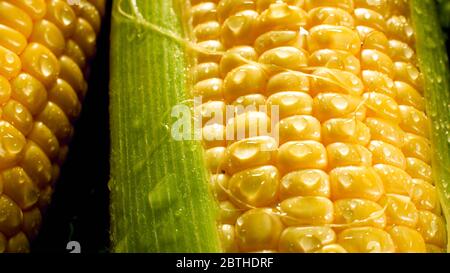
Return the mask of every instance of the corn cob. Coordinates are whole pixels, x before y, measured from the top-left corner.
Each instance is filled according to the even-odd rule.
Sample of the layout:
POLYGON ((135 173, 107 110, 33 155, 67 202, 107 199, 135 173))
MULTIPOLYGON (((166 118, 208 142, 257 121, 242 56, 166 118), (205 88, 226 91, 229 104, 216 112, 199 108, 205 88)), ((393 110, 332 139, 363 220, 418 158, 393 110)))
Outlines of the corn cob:
POLYGON ((277 105, 279 109, 279 148, 268 153, 266 147, 277 145, 273 138, 260 135, 229 141, 223 140, 224 132, 240 118, 251 124, 263 120, 263 124, 270 124, 270 116, 263 113, 249 112, 226 121, 225 126, 208 124, 203 129, 206 156, 212 176, 211 185, 220 204, 219 231, 225 251, 338 252, 443 252, 447 243, 446 229, 432 175, 429 121, 425 109, 423 77, 417 66, 414 31, 410 19, 408 1, 324 0, 249 0, 193 1, 191 11, 194 39, 199 47, 223 53, 219 55, 200 54, 194 67, 194 94, 203 96, 202 112, 213 113, 215 109, 223 110, 225 105, 277 105))
POLYGON ((0 137, 2 141, 0 148, 0 252, 29 252, 31 242, 37 235, 43 214, 50 201, 54 186, 59 174, 60 167, 66 157, 69 143, 73 133, 72 123, 77 119, 87 88, 85 77, 87 62, 95 53, 96 37, 100 29, 101 16, 104 12, 105 0, 82 0, 70 5, 68 1, 60 0, 1 0, 0 6, 0 137))

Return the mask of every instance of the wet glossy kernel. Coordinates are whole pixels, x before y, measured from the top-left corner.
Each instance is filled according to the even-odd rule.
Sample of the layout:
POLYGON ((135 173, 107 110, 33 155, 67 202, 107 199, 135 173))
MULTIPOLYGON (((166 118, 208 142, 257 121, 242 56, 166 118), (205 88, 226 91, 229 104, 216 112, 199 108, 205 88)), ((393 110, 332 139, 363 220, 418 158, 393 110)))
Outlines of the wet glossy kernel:
POLYGON ((241 96, 254 93, 260 93, 264 91, 267 83, 267 78, 266 74, 261 66, 256 65, 252 64, 246 64, 248 65, 243 65, 234 69, 226 76, 223 84, 223 88, 224 96, 227 101, 232 101, 241 96))
POLYGON ((394 62, 394 80, 399 81, 401 81, 409 84, 414 87, 414 88, 420 92, 422 92, 423 88, 423 78, 422 74, 418 71, 417 67, 410 63, 402 62, 394 62))
POLYGON ((4 189, 4 193, 9 197, 18 205, 23 209, 29 208, 35 204, 38 200, 39 196, 39 189, 28 176, 22 168, 18 167, 15 167, 10 169, 4 170, 1 174, 1 178, 3 185, 4 189))
POLYGON ((6 251, 12 253, 27 253, 30 251, 30 247, 29 242, 26 236, 23 232, 20 232, 10 238, 8 242, 6 251))
POLYGON ((270 166, 263 166, 260 167, 249 169, 236 173, 230 178, 229 185, 229 190, 233 197, 238 203, 239 206, 248 207, 261 207, 268 206, 274 203, 274 202, 278 196, 279 188, 279 174, 277 168, 270 166))
POLYGON ((7 0, 7 2, 10 2, 24 11, 34 20, 38 20, 42 18, 45 14, 47 9, 46 6, 45 0, 7 0))
POLYGON ((295 115, 281 120, 275 127, 275 132, 278 132, 279 138, 279 145, 283 144, 289 141, 308 140, 312 140, 320 142, 321 138, 321 128, 320 123, 317 119, 312 116, 306 115, 295 115))
POLYGON ((207 164, 208 169, 213 173, 220 173, 222 170, 222 166, 225 159, 226 149, 225 147, 215 147, 209 149, 205 151, 205 160, 207 164))
POLYGON ((320 250, 316 251, 316 253, 347 253, 347 252, 343 247, 338 244, 329 244, 331 245, 327 245, 321 248, 320 250))
POLYGON ((371 27, 380 31, 384 32, 386 27, 385 22, 385 18, 379 13, 371 9, 362 8, 358 8, 354 10, 355 22, 358 25, 362 25, 366 26, 371 27))
POLYGON ((358 76, 360 72, 360 62, 358 58, 346 51, 326 49, 322 49, 312 53, 309 59, 309 66, 316 67, 326 67, 332 69, 344 70, 345 71, 350 72, 358 76))
POLYGON ((284 224, 289 226, 308 225, 322 225, 329 224, 333 222, 333 204, 328 198, 316 196, 307 196, 305 197, 299 196, 286 199, 280 203, 280 209, 282 212, 283 217, 281 218, 284 224))
POLYGON ((266 103, 266 97, 260 94, 250 94, 248 95, 240 96, 233 102, 233 106, 235 106, 235 109, 240 107, 244 107, 244 111, 255 111, 262 108, 259 107, 265 107, 266 103))
POLYGON ((54 23, 62 32, 65 38, 71 37, 75 29, 76 21, 77 17, 72 8, 68 5, 67 1, 59 0, 49 0, 47 7, 47 12, 45 16, 46 19, 54 23))
POLYGON ((18 102, 14 100, 9 100, 3 107, 2 119, 8 122, 20 131, 25 137, 29 133, 32 128, 33 124, 33 118, 31 114, 25 106, 18 102))
POLYGON ((329 227, 322 226, 324 227, 316 226, 318 227, 289 227, 285 229, 281 235, 280 240, 279 247, 279 251, 283 252, 306 253, 312 252, 316 251, 329 244, 333 243, 336 239, 336 235, 334 231, 329 227))
POLYGON ((381 164, 377 164, 373 166, 373 167, 383 182, 385 191, 386 193, 390 193, 403 195, 408 196, 411 190, 411 177, 403 170, 399 168, 389 165, 381 164))
POLYGON ((310 169, 325 169, 327 166, 327 156, 325 147, 319 142, 313 141, 291 141, 287 142, 279 147, 277 158, 277 162, 281 172, 285 173, 296 170, 309 168, 310 169))
POLYGON ((391 97, 395 99, 397 95, 393 80, 383 73, 377 71, 367 70, 363 70, 361 76, 366 92, 375 92, 383 94, 391 97))
POLYGON ((386 32, 388 36, 392 39, 396 39, 407 43, 412 44, 414 39, 414 31, 412 27, 404 16, 391 16, 386 22, 386 32))
POLYGON ((310 10, 317 7, 335 7, 343 9, 348 11, 349 12, 353 12, 354 6, 353 0, 344 0, 340 1, 332 0, 306 0, 306 9, 310 10))
POLYGON ((192 71, 193 78, 194 83, 211 78, 218 78, 219 76, 219 66, 217 63, 211 62, 207 62, 209 63, 203 63, 199 64, 193 68, 193 73, 192 71))
POLYGON ((356 144, 352 144, 337 142, 327 146, 328 162, 329 162, 328 167, 331 169, 338 167, 349 166, 363 166, 370 167, 372 164, 372 155, 370 151, 363 146, 356 144))
POLYGON ((27 38, 29 37, 32 31, 33 24, 32 20, 29 15, 24 11, 18 7, 14 5, 4 1, 0 1, 0 24, 2 24, 12 28, 20 32, 27 38))
POLYGON ((223 45, 228 48, 239 45, 252 45, 255 39, 255 29, 258 23, 258 13, 254 11, 250 10, 246 10, 240 12, 235 15, 228 17, 224 22, 221 27, 221 40, 223 45))
POLYGON ((61 143, 67 143, 71 138, 73 129, 71 124, 67 117, 61 109, 55 104, 49 101, 46 106, 42 112, 37 116, 36 120, 42 122, 51 130, 61 143))
POLYGON ((223 99, 223 95, 222 91, 223 81, 219 78, 210 78, 197 82, 194 86, 193 92, 195 96, 200 96, 202 97, 202 101, 206 102, 208 101, 221 100, 223 99))
POLYGON ((282 72, 275 75, 270 78, 267 85, 267 94, 273 94, 278 92, 287 91, 298 91, 308 93, 309 91, 309 81, 308 77, 303 74, 299 72, 291 71, 286 72, 282 72))
POLYGON ((7 236, 11 236, 15 234, 20 230, 22 223, 22 218, 23 214, 19 206, 13 201, 5 195, 0 195, 0 211, 2 216, 0 219, 0 232, 7 236))
POLYGON ((394 73, 394 65, 392 61, 389 56, 377 50, 369 49, 364 49, 361 53, 361 66, 362 70, 369 70, 378 71, 384 73, 390 77, 393 77, 394 73))
POLYGON ((368 148, 372 154, 373 158, 373 164, 385 164, 394 166, 404 170, 406 167, 406 161, 405 157, 400 149, 393 145, 380 141, 375 140, 370 142, 368 148))
POLYGON ((96 35, 95 31, 89 23, 89 22, 84 19, 80 17, 77 20, 75 30, 72 39, 82 48, 84 53, 85 53, 86 57, 90 58, 93 57, 96 51, 96 35))
POLYGON ((338 118, 336 119, 331 119, 327 121, 322 124, 322 142, 326 145, 336 142, 344 142, 363 145, 364 146, 368 144, 370 140, 371 136, 369 129, 365 124, 360 121, 353 118, 338 118))
POLYGON ((228 199, 228 193, 226 192, 228 188, 229 176, 228 176, 224 174, 212 174, 210 180, 210 187, 212 190, 215 196, 218 201, 223 201, 228 199))
POLYGON ((22 50, 23 51, 27 44, 27 40, 25 36, 23 34, 11 27, 9 27, 0 23, 0 46, 2 46, 10 50, 16 54, 21 54, 22 50))
POLYGON ((416 56, 414 50, 406 43, 396 40, 389 40, 389 47, 387 52, 393 61, 399 61, 404 62, 415 63, 416 61, 416 56))
POLYGON ((240 140, 232 144, 227 148, 224 160, 224 168, 230 175, 246 169, 263 165, 272 164, 275 159, 277 147, 278 148, 276 140, 268 136, 260 136, 258 137, 248 138, 240 140))
POLYGON ((205 125, 202 129, 202 138, 205 148, 210 148, 220 146, 226 146, 226 128, 224 125, 220 124, 208 124, 210 125, 205 125))
POLYGON ((315 95, 319 93, 340 93, 358 96, 363 92, 364 88, 363 84, 358 76, 352 73, 340 70, 334 69, 323 68, 319 68, 312 73, 312 78, 310 79, 311 87, 310 87, 312 95, 315 95))
POLYGON ((219 236, 221 240, 221 244, 224 251, 227 252, 237 252, 238 250, 236 243, 236 240, 235 229, 234 225, 230 225, 226 224, 227 225, 221 225, 219 229, 219 236))
POLYGON ((14 166, 18 161, 26 143, 26 140, 22 133, 9 123, 3 120, 0 120, 0 149, 2 152, 0 155, 0 165, 2 168, 6 168, 14 166))
POLYGON ((223 124, 224 120, 226 116, 226 109, 227 107, 223 101, 209 101, 201 105, 196 109, 195 109, 197 117, 196 118, 200 119, 201 117, 202 124, 203 126, 215 124, 223 124))
POLYGON ((216 21, 207 21, 209 22, 202 23, 196 26, 193 30, 193 32, 197 42, 209 40, 213 40, 218 39, 220 38, 220 34, 221 28, 220 24, 216 21))
POLYGON ((423 161, 428 164, 430 165, 432 152, 431 151, 431 146, 430 141, 426 138, 413 134, 407 133, 405 136, 405 143, 402 149, 403 152, 406 157, 414 157, 419 159, 423 161))
POLYGON ((314 116, 318 119, 323 122, 333 118, 351 118, 355 117, 359 120, 364 120, 366 113, 366 109, 363 104, 363 101, 358 97, 344 94, 334 93, 320 93, 314 98, 313 103, 313 110, 314 116))
POLYGON ((238 46, 230 49, 226 51, 220 61, 220 75, 225 78, 229 72, 238 67, 242 65, 248 64, 251 62, 257 62, 258 55, 252 47, 248 46, 238 46))
POLYGON ((273 107, 278 107, 278 111, 277 113, 279 120, 290 116, 297 115, 311 115, 312 111, 313 99, 307 94, 302 92, 284 91, 271 95, 267 100, 267 109, 273 109, 273 107))
POLYGON ((265 112, 261 111, 255 112, 256 111, 243 112, 245 113, 238 114, 234 117, 228 120, 227 125, 227 136, 228 144, 247 138, 251 138, 259 136, 269 136, 271 133, 271 121, 269 117, 265 112))
POLYGON ((359 227, 357 228, 350 228, 345 230, 338 235, 337 242, 349 252, 352 253, 391 253, 395 252, 395 246, 393 241, 389 234, 383 230, 378 228, 370 227, 359 227))
POLYGON ((10 83, 7 79, 0 75, 0 104, 3 104, 8 101, 11 95, 11 87, 10 83))
POLYGON ((33 76, 44 84, 45 86, 50 87, 56 80, 60 71, 60 65, 57 58, 55 56, 49 49, 40 44, 36 43, 30 43, 25 49, 21 56, 22 66, 24 72, 28 73, 33 76))
POLYGON ((428 182, 421 179, 412 179, 410 191, 410 195, 413 202, 418 209, 424 210, 428 210, 433 211, 438 207, 439 203, 437 192, 436 188, 428 182))
POLYGON ((100 30, 101 20, 101 16, 97 8, 91 3, 87 1, 80 1, 82 2, 78 5, 74 5, 73 7, 78 16, 86 20, 92 27, 97 34, 100 30))
POLYGON ((418 91, 408 84, 403 82, 396 81, 395 84, 395 89, 397 94, 396 99, 396 101, 400 104, 414 107, 420 111, 425 111, 425 100, 424 98, 418 91))
POLYGON ((53 102, 61 108, 70 120, 74 121, 78 116, 81 110, 81 105, 76 93, 70 85, 65 81, 61 79, 57 79, 56 83, 52 88, 48 90, 48 99, 53 102))
POLYGON ((29 140, 24 150, 23 158, 20 164, 21 166, 31 179, 35 183, 41 188, 42 188, 49 184, 51 179, 51 163, 45 153, 36 144, 29 140))
POLYGON ((396 247, 396 253, 417 253, 422 252, 420 253, 426 252, 426 248, 424 240, 419 232, 410 228, 403 226, 395 226, 388 231, 392 238, 396 247))
POLYGON ((277 249, 279 240, 282 230, 282 224, 278 216, 270 209, 253 209, 246 212, 241 216, 238 219, 236 223, 236 235, 239 247, 241 251, 254 251, 264 249, 266 250, 277 249))
POLYGON ((389 10, 388 7, 388 0, 379 0, 375 1, 371 0, 353 0, 355 7, 360 8, 364 8, 373 10, 383 15, 384 16, 386 16, 389 10))
POLYGON ((41 149, 45 152, 49 159, 53 159, 57 157, 59 150, 59 143, 57 139, 49 128, 41 122, 35 122, 33 126, 31 131, 27 137, 31 140, 38 144, 41 149))
POLYGON ((428 118, 424 112, 418 110, 411 106, 400 105, 399 108, 401 116, 401 120, 400 127, 406 132, 412 133, 428 138, 430 133, 429 122, 428 118))
POLYGON ((261 33, 267 32, 273 30, 297 30, 301 27, 306 25, 307 21, 307 13, 302 9, 296 6, 289 5, 285 3, 274 3, 267 9, 260 14, 258 18, 259 22, 258 26, 261 33))
POLYGON ((30 42, 34 42, 39 43, 45 46, 49 49, 58 57, 63 53, 65 46, 65 40, 62 32, 58 29, 56 25, 49 21, 44 19, 39 21, 34 24, 33 31, 29 39, 30 42))
POLYGON ((361 46, 361 41, 359 36, 356 31, 346 27, 340 26, 324 25, 320 25, 314 27, 310 29, 310 34, 308 38, 308 47, 311 52, 321 49, 327 49, 344 50, 356 55, 360 52, 361 46))
POLYGON ((2 46, 0 46, 0 76, 7 77, 5 78, 10 79, 16 76, 21 71, 22 65, 20 58, 13 52, 2 46))
POLYGON ((386 225, 386 217, 383 209, 380 205, 375 202, 369 200, 361 199, 341 199, 334 202, 335 221, 333 222, 338 225, 336 227, 340 229, 344 228, 355 227, 370 226, 383 229, 386 225))
POLYGON ((404 144, 404 138, 405 134, 400 128, 400 127, 389 121, 377 118, 367 118, 365 123, 370 130, 370 133, 372 140, 380 140, 398 147, 401 148, 404 144))
POLYGON ((385 208, 385 212, 387 219, 387 225, 402 225, 407 226, 413 228, 416 226, 418 219, 418 211, 415 206, 412 202, 410 198, 406 196, 394 194, 387 194, 379 200, 379 204, 385 208))
POLYGON ((300 71, 303 68, 307 66, 308 62, 308 58, 307 53, 303 50, 299 49, 295 47, 278 47, 269 50, 263 53, 260 57, 258 61, 263 64, 267 65, 268 70, 272 73, 282 72, 288 70, 300 71))
MULTIPOLYGON (((242 209, 238 207, 233 203, 227 200, 219 203, 219 222, 223 224, 229 224, 234 225, 239 217, 245 210, 242 209)), ((231 199, 235 202, 237 200, 231 199)), ((229 197, 233 198, 233 195, 229 197)))
POLYGON ((431 166, 422 161, 422 160, 415 158, 408 157, 407 159, 406 157, 406 172, 414 178, 422 179, 431 183, 433 179, 431 166))
POLYGON ((334 200, 346 198, 362 198, 374 201, 378 201, 385 192, 382 181, 373 168, 363 167, 349 166, 347 167, 341 167, 333 169, 329 174, 331 190, 331 198, 334 200))
POLYGON ((280 188, 280 200, 286 199, 291 197, 302 196, 317 196, 330 197, 330 187, 328 175, 324 171, 318 170, 311 169, 305 170, 295 171, 287 174, 281 179, 280 188))
POLYGON ((37 236, 39 228, 40 228, 42 221, 42 216, 40 210, 36 207, 33 208, 33 209, 23 212, 23 224, 22 229, 29 239, 32 240, 37 236))
POLYGON ((221 55, 224 51, 224 47, 220 41, 216 40, 206 40, 208 41, 204 41, 197 43, 197 46, 200 51, 197 58, 198 63, 211 62, 219 62, 221 58, 221 55))
POLYGON ((274 48, 286 46, 290 46, 300 48, 302 48, 304 45, 298 31, 282 30, 277 30, 273 31, 266 32, 261 35, 255 40, 254 45, 255 50, 260 54, 264 53, 264 52, 274 48))
POLYGON ((361 48, 364 49, 368 49, 377 50, 381 52, 386 52, 388 48, 388 39, 385 34, 385 33, 366 26, 357 26, 356 29, 361 41, 361 48))
POLYGON ((318 7, 320 8, 315 8, 309 11, 308 14, 309 19, 308 24, 311 27, 324 24, 328 25, 343 26, 348 27, 353 29, 355 22, 351 14, 347 11, 339 8, 333 7, 318 7))
POLYGON ((206 2, 206 1, 198 4, 190 8, 192 19, 192 23, 195 27, 198 24, 209 21, 213 21, 217 19, 217 6, 215 3, 211 2, 206 2))
POLYGON ((217 17, 220 23, 221 23, 234 14, 244 10, 254 10, 256 9, 255 0, 220 0, 217 6, 217 17))
POLYGON ((419 215, 417 225, 417 229, 422 235, 426 243, 435 245, 442 248, 446 247, 446 227, 444 222, 442 218, 428 211, 422 211, 422 210, 418 212, 419 215))

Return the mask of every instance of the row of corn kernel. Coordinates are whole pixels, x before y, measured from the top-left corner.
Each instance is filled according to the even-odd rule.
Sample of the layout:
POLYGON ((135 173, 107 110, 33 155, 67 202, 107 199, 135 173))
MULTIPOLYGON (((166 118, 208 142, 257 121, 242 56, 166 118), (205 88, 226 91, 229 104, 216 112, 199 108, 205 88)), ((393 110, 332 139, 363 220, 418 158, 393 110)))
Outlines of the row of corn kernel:
POLYGON ((1 55, 6 59, 5 68, 0 75, 0 84, 2 88, 2 104, 1 127, 3 146, 6 152, 1 159, 2 178, 3 193, 0 197, 1 213, 5 216, 0 223, 0 251, 18 252, 29 250, 29 241, 36 236, 41 220, 41 214, 50 201, 54 183, 59 174, 59 166, 65 159, 67 152, 67 145, 72 135, 72 123, 77 117, 81 107, 80 101, 84 96, 86 89, 83 73, 87 60, 94 54, 96 35, 99 31, 101 15, 104 11, 105 0, 82 1, 80 5, 70 7, 66 1, 58 0, 47 1, 39 0, 30 1, 16 0, 0 1, 0 31, 2 35, 0 42, 1 55))

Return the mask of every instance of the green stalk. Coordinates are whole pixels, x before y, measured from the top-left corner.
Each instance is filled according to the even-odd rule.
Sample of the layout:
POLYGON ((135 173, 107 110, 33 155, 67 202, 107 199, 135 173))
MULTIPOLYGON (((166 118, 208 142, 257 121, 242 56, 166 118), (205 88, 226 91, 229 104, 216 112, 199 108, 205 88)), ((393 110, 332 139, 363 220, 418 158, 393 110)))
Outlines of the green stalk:
POLYGON ((171 136, 170 126, 175 121, 171 117, 171 110, 174 105, 180 104, 190 98, 186 77, 186 68, 189 62, 183 46, 176 38, 161 34, 154 26, 167 30, 179 37, 184 36, 182 17, 175 1, 165 0, 114 0, 113 5, 111 40, 110 122, 111 126, 111 179, 109 184, 111 192, 111 252, 216 252, 220 250, 216 226, 217 207, 213 197, 208 188, 207 176, 202 147, 199 141, 175 141, 171 136))
MULTIPOLYGON (((425 96, 428 116, 431 118, 431 135, 433 158, 432 162, 435 182, 439 192, 443 213, 447 222, 447 229, 448 243, 450 238, 450 72, 448 62, 448 57, 446 51, 444 36, 441 30, 435 3, 433 0, 410 0, 412 21, 416 34, 416 47, 420 68, 424 76, 425 96)), ((450 251, 450 245, 448 244, 448 251, 450 251)))

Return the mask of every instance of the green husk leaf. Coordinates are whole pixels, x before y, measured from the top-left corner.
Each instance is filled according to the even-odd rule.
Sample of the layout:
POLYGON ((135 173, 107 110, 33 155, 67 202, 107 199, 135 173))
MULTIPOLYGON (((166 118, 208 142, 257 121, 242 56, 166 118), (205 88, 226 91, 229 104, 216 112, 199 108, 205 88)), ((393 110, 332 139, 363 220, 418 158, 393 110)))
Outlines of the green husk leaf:
POLYGON ((111 177, 109 185, 111 192, 111 252, 215 252, 220 251, 216 225, 217 206, 209 189, 202 147, 199 141, 175 141, 171 136, 170 126, 175 121, 171 117, 171 108, 189 99, 189 89, 186 83, 186 67, 189 62, 182 43, 178 40, 155 30, 154 26, 183 37, 183 20, 176 1, 164 0, 114 0, 113 5, 111 39, 110 122, 111 126, 111 177))
MULTIPOLYGON (((434 179, 440 195, 442 210, 447 222, 447 231, 448 243, 450 238, 450 73, 447 54, 445 44, 444 35, 440 27, 436 6, 434 0, 410 0, 412 20, 416 35, 416 49, 420 68, 424 76, 425 95, 427 111, 428 116, 431 118, 431 137, 433 154, 433 158, 432 162, 434 179)), ((450 251, 450 246, 448 245, 448 251, 450 251)))

